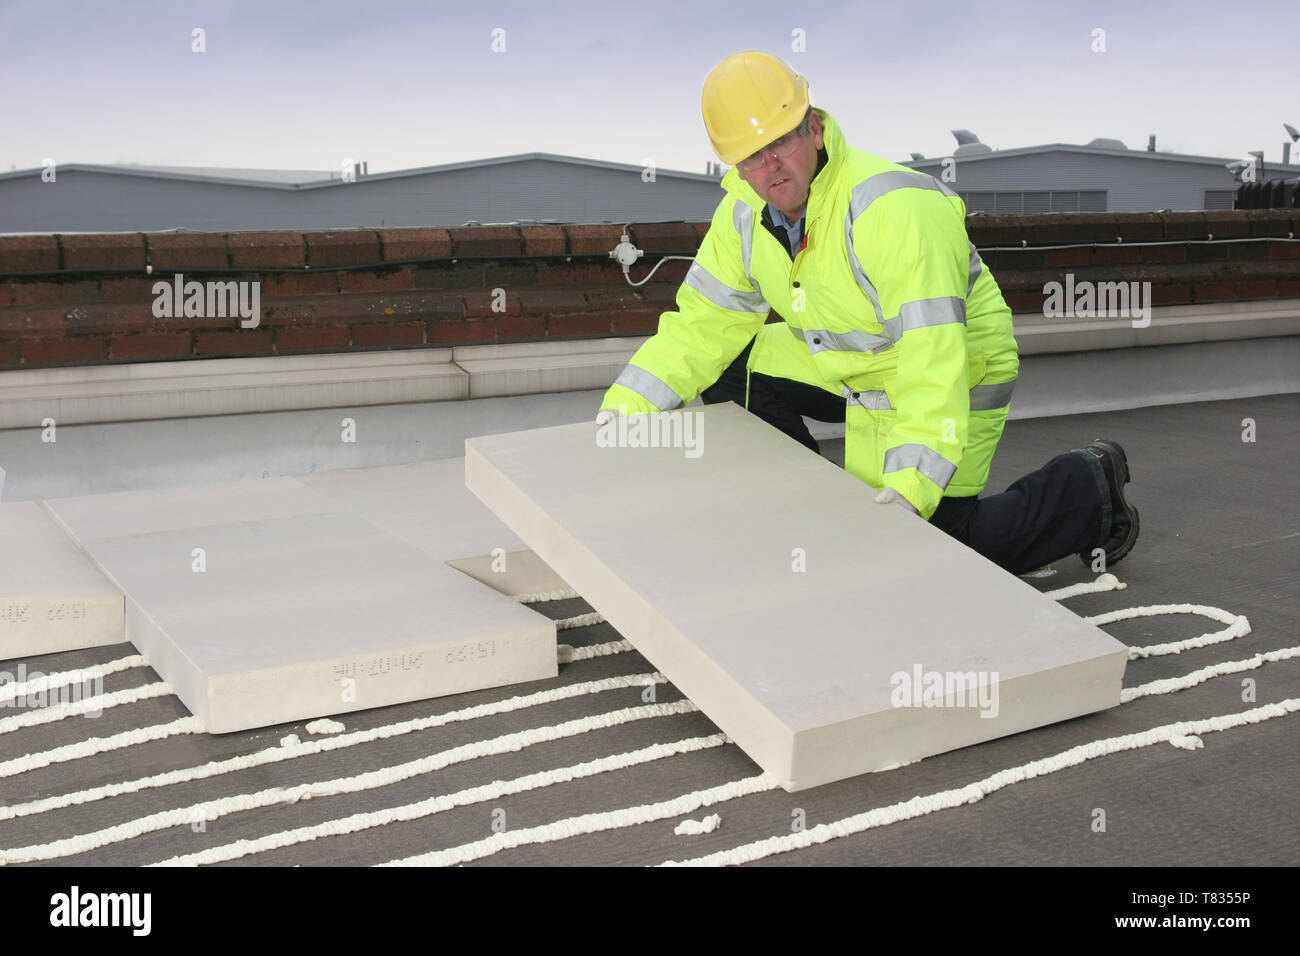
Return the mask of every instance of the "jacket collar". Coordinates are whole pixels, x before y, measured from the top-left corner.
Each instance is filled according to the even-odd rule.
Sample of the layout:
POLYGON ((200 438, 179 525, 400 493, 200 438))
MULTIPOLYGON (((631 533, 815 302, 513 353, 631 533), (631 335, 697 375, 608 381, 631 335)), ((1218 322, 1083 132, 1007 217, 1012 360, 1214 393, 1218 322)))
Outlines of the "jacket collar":
MULTIPOLYGON (((826 162, 820 166, 812 181, 809 205, 805 213, 805 229, 808 221, 816 218, 823 201, 827 198, 825 188, 816 188, 835 178, 838 169, 843 161, 846 147, 840 127, 825 110, 814 108, 823 125, 824 151, 826 155, 826 162)), ((728 192, 733 194, 760 214, 765 210, 766 204, 750 185, 741 178, 737 169, 734 165, 722 179, 721 186, 728 192)))

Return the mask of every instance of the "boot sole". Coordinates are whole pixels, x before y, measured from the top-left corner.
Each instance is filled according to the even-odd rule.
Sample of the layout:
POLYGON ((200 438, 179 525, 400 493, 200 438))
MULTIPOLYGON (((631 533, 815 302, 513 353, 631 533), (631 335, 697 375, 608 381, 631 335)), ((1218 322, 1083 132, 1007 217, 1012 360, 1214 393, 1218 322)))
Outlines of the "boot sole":
POLYGON ((1126 455, 1122 447, 1116 443, 1108 440, 1096 440, 1091 444, 1108 449, 1113 455, 1118 464, 1116 492, 1121 509, 1115 509, 1116 502, 1112 501, 1112 510, 1121 510, 1130 517, 1130 529, 1124 540, 1106 558, 1108 568, 1123 559, 1132 549, 1137 539, 1140 528, 1139 511, 1128 503, 1124 491, 1124 485, 1131 481, 1131 476, 1126 455))

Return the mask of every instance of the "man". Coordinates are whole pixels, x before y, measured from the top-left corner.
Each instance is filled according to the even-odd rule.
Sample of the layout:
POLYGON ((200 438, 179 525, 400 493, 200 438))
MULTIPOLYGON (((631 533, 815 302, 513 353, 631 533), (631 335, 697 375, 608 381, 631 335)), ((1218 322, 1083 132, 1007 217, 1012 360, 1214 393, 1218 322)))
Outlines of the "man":
POLYGON ((830 114, 811 107, 806 80, 773 55, 750 51, 727 58, 708 75, 701 98, 705 125, 716 153, 731 169, 721 183, 726 192, 671 310, 604 397, 598 422, 616 414, 646 413, 680 407, 701 394, 706 402, 735 401, 817 452, 801 416, 845 423, 845 469, 878 491, 876 502, 904 506, 1013 573, 1024 573, 1075 552, 1087 563, 1113 565, 1129 552, 1138 534, 1138 513, 1123 498, 1129 472, 1123 448, 1105 439, 1056 457, 1000 494, 979 500, 1005 421, 1019 365, 1009 309, 966 234, 964 202, 937 180, 848 146, 830 114), (786 321, 764 324, 770 310, 786 321))

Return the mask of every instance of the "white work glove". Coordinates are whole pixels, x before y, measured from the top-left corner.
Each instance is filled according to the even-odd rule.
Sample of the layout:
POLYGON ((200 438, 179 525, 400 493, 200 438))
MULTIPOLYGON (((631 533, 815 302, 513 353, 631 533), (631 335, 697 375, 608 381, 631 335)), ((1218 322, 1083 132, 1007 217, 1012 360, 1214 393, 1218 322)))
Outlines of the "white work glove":
POLYGON ((602 409, 596 414, 595 423, 598 428, 604 427, 605 425, 614 421, 618 413, 614 410, 610 409, 602 409))
POLYGON ((905 497, 901 495, 893 488, 887 486, 875 497, 875 501, 882 504, 893 503, 898 504, 913 514, 918 514, 917 510, 905 497))

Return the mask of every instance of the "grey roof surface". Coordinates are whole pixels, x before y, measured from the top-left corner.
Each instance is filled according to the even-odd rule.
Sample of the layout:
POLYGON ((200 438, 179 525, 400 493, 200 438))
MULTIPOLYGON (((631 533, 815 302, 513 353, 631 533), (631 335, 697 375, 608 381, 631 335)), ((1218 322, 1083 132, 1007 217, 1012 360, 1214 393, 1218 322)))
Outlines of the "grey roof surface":
MULTIPOLYGON (((1083 615, 1147 605, 1195 602, 1249 617, 1253 632, 1230 642, 1129 663, 1126 688, 1300 643, 1300 396, 1289 395, 1010 422, 995 461, 989 490, 997 491, 1057 453, 1102 436, 1125 444, 1134 477, 1128 495, 1142 513, 1142 534, 1134 552, 1114 570, 1128 589, 1069 598, 1067 606, 1083 615), (1257 441, 1242 442, 1243 419, 1254 420, 1257 441)), ((1163 743, 1107 756, 1011 785, 980 800, 764 859, 769 865, 886 864, 1295 865, 1300 862, 1299 714, 1203 735, 1204 749, 1184 750, 1163 743), (1097 808, 1106 811, 1106 832, 1091 828, 1097 808)), ((1230 714, 1300 695, 1300 659, 1209 680, 1189 690, 1141 698, 1108 711, 792 795, 774 789, 648 823, 501 851, 480 861, 488 865, 573 864, 649 864, 684 859, 791 832, 792 814, 801 809, 809 827, 966 784, 1071 747, 1176 722, 1230 714), (675 823, 719 812, 721 828, 701 836, 674 835, 675 823), (1254 679, 1257 702, 1243 702, 1243 676, 1254 679)), ((309 865, 372 864, 492 837, 494 819, 513 831, 583 814, 653 803, 758 774, 758 767, 729 744, 340 836, 326 837, 244 858, 242 864, 309 865)), ((140 864, 442 794, 716 731, 701 713, 640 720, 447 767, 389 786, 231 814, 195 827, 173 826, 58 861, 77 864, 140 864)), ((205 779, 0 823, 0 849, 42 843, 213 798, 363 773, 487 738, 642 704, 638 687, 592 694, 205 779)), ((179 736, 0 779, 0 799, 11 804, 264 749, 302 725, 222 736, 179 736)), ((610 676, 648 673, 652 668, 637 652, 625 652, 562 665, 558 679, 345 715, 349 732, 610 676)), ((0 735, 0 760, 187 715, 175 697, 162 697, 108 710, 97 720, 70 719, 0 735)), ((1202 617, 1179 615, 1121 621, 1105 629, 1128 644, 1146 645, 1192 637, 1223 627, 1202 617)), ((120 645, 29 660, 28 668, 51 672, 119 658, 133 651, 120 645)), ((1031 583, 1045 591, 1095 577, 1071 557, 1031 583)), ((561 640, 579 647, 618 639, 604 623, 561 631, 561 640)), ((106 691, 138 686, 158 679, 148 668, 108 676, 106 691)), ((552 617, 566 618, 591 610, 580 598, 532 605, 552 617)), ((680 697, 672 687, 659 686, 658 703, 680 697)), ((824 443, 824 454, 839 456, 841 443, 824 443)))

